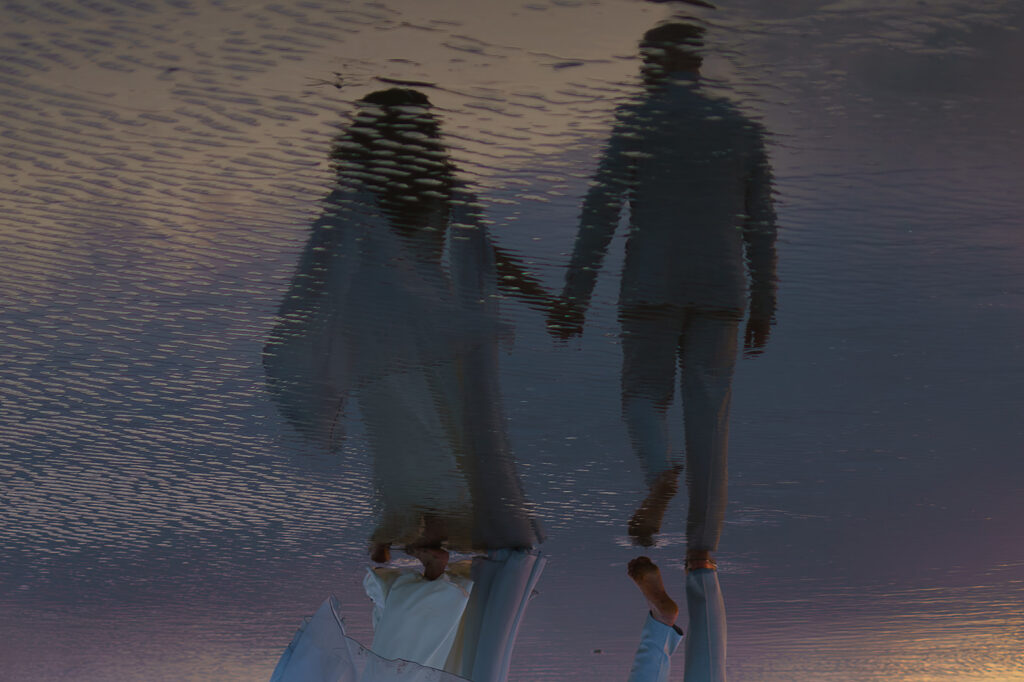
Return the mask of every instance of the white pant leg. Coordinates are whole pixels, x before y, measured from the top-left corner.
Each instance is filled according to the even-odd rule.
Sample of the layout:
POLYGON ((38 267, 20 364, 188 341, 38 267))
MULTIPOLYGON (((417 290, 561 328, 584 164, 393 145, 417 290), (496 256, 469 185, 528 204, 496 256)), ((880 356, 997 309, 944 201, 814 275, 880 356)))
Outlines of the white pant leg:
POLYGON ((700 569, 689 572, 686 577, 686 592, 688 615, 688 630, 686 634, 684 681, 689 682, 726 682, 726 617, 724 604, 716 570, 700 569))
POLYGON ((628 682, 667 682, 671 668, 671 656, 679 645, 683 637, 682 631, 676 626, 668 626, 654 619, 649 613, 644 625, 639 646, 635 654, 628 682))

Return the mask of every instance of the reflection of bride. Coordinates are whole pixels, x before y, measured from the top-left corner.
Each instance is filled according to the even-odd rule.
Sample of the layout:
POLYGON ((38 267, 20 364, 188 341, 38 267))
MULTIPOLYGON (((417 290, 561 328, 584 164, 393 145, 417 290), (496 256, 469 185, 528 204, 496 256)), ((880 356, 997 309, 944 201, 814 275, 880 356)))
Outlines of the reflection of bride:
MULTIPOLYGON (((401 544, 424 562, 424 573, 390 569, 371 570, 364 583, 374 604, 373 678, 382 679, 381 660, 400 658, 434 668, 468 672, 462 658, 477 649, 463 623, 474 581, 447 568, 447 548, 466 550, 495 550, 487 561, 517 567, 510 575, 531 577, 541 564, 527 550, 540 540, 528 516, 508 446, 497 380, 498 315, 497 286, 506 283, 516 293, 530 295, 532 279, 518 271, 515 260, 493 246, 480 220, 473 197, 458 186, 426 97, 414 90, 394 89, 371 94, 362 100, 353 125, 338 139, 333 154, 339 179, 316 223, 264 354, 269 388, 287 419, 310 438, 329 447, 338 447, 347 400, 358 399, 374 458, 374 476, 382 514, 372 538, 374 560, 387 560, 391 543, 401 544)), ((335 607, 329 599, 284 655, 274 679, 357 679, 336 677, 296 677, 301 640, 307 643, 337 627, 345 643, 335 607)), ((521 614, 519 603, 506 605, 521 614)))

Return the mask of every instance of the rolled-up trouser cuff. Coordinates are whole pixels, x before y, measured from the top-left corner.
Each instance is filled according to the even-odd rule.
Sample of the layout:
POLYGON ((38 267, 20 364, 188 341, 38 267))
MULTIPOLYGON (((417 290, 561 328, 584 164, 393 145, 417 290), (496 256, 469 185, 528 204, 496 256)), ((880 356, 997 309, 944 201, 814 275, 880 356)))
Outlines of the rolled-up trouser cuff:
POLYGON ((663 682, 667 680, 671 666, 670 658, 683 639, 683 631, 676 625, 669 626, 656 620, 648 613, 642 632, 640 644, 635 655, 628 682, 663 682))

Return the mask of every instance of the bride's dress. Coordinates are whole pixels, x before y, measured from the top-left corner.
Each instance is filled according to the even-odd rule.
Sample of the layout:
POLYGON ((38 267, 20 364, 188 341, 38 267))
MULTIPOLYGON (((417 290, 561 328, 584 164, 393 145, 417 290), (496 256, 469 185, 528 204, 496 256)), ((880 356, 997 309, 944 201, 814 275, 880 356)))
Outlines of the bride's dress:
POLYGON ((372 450, 381 518, 372 541, 406 543, 417 540, 428 517, 443 528, 448 548, 491 550, 475 561, 473 581, 447 578, 430 581, 405 573, 370 577, 368 591, 375 604, 375 638, 369 649, 346 636, 337 600, 329 598, 299 630, 277 665, 272 682, 453 681, 497 682, 507 675, 512 646, 526 603, 545 561, 529 549, 539 541, 536 526, 528 516, 509 449, 498 383, 497 351, 500 328, 497 305, 497 275, 493 248, 467 194, 455 194, 450 216, 435 228, 444 232, 444 258, 425 257, 386 220, 371 192, 339 189, 327 200, 323 216, 317 221, 265 349, 264 362, 270 391, 287 421, 316 442, 332 448, 339 443, 347 399, 358 399, 372 450))
POLYGON ((269 682, 465 682, 465 678, 437 669, 398 659, 388 660, 376 654, 346 635, 337 599, 330 596, 300 628, 279 661, 269 682))
POLYGON ((513 647, 524 612, 546 562, 537 552, 502 550, 474 559, 472 582, 451 572, 432 582, 404 571, 368 575, 363 583, 374 602, 374 643, 369 649, 346 635, 338 601, 333 596, 327 599, 313 617, 302 625, 276 666, 270 682, 457 682, 467 680, 475 682, 501 682, 507 678, 513 647))
POLYGON ((434 230, 444 235, 443 258, 425 254, 421 242, 401 235, 377 206, 377 198, 369 191, 337 189, 326 201, 324 213, 316 223, 263 354, 269 390, 288 422, 316 442, 331 448, 340 444, 347 400, 358 399, 372 452, 381 519, 373 542, 407 543, 417 540, 425 514, 444 519, 449 548, 468 549, 472 546, 470 469, 480 457, 497 461, 509 455, 497 378, 497 352, 500 327, 495 259, 487 232, 470 208, 471 194, 457 195, 450 216, 436 216, 434 230))
POLYGON ((426 580, 419 571, 409 568, 377 568, 367 570, 363 583, 364 589, 374 604, 373 617, 374 638, 371 648, 374 653, 386 659, 402 659, 438 669, 444 669, 453 649, 472 588, 472 582, 467 571, 448 570, 435 580, 426 580))

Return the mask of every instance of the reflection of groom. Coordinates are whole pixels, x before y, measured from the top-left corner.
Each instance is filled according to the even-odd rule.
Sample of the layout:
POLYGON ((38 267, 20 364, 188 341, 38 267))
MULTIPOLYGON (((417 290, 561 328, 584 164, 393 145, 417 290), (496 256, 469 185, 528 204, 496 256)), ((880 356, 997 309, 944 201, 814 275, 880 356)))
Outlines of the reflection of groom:
POLYGON ((710 98, 699 86, 703 28, 686 24, 665 24, 647 32, 640 44, 647 92, 642 101, 623 106, 586 200, 562 298, 549 317, 549 332, 563 338, 580 333, 600 265, 615 230, 624 198, 628 197, 631 216, 619 302, 623 353, 622 390, 624 415, 634 448, 645 468, 650 494, 630 522, 630 533, 642 544, 652 544, 668 502, 675 490, 679 467, 668 454, 666 411, 673 398, 676 362, 680 365, 686 441, 686 461, 689 507, 687 526, 688 559, 702 562, 717 547, 726 499, 728 414, 739 324, 746 310, 750 310, 744 342, 748 354, 758 354, 768 339, 775 308, 775 218, 771 200, 770 173, 759 128, 725 101, 710 98))

